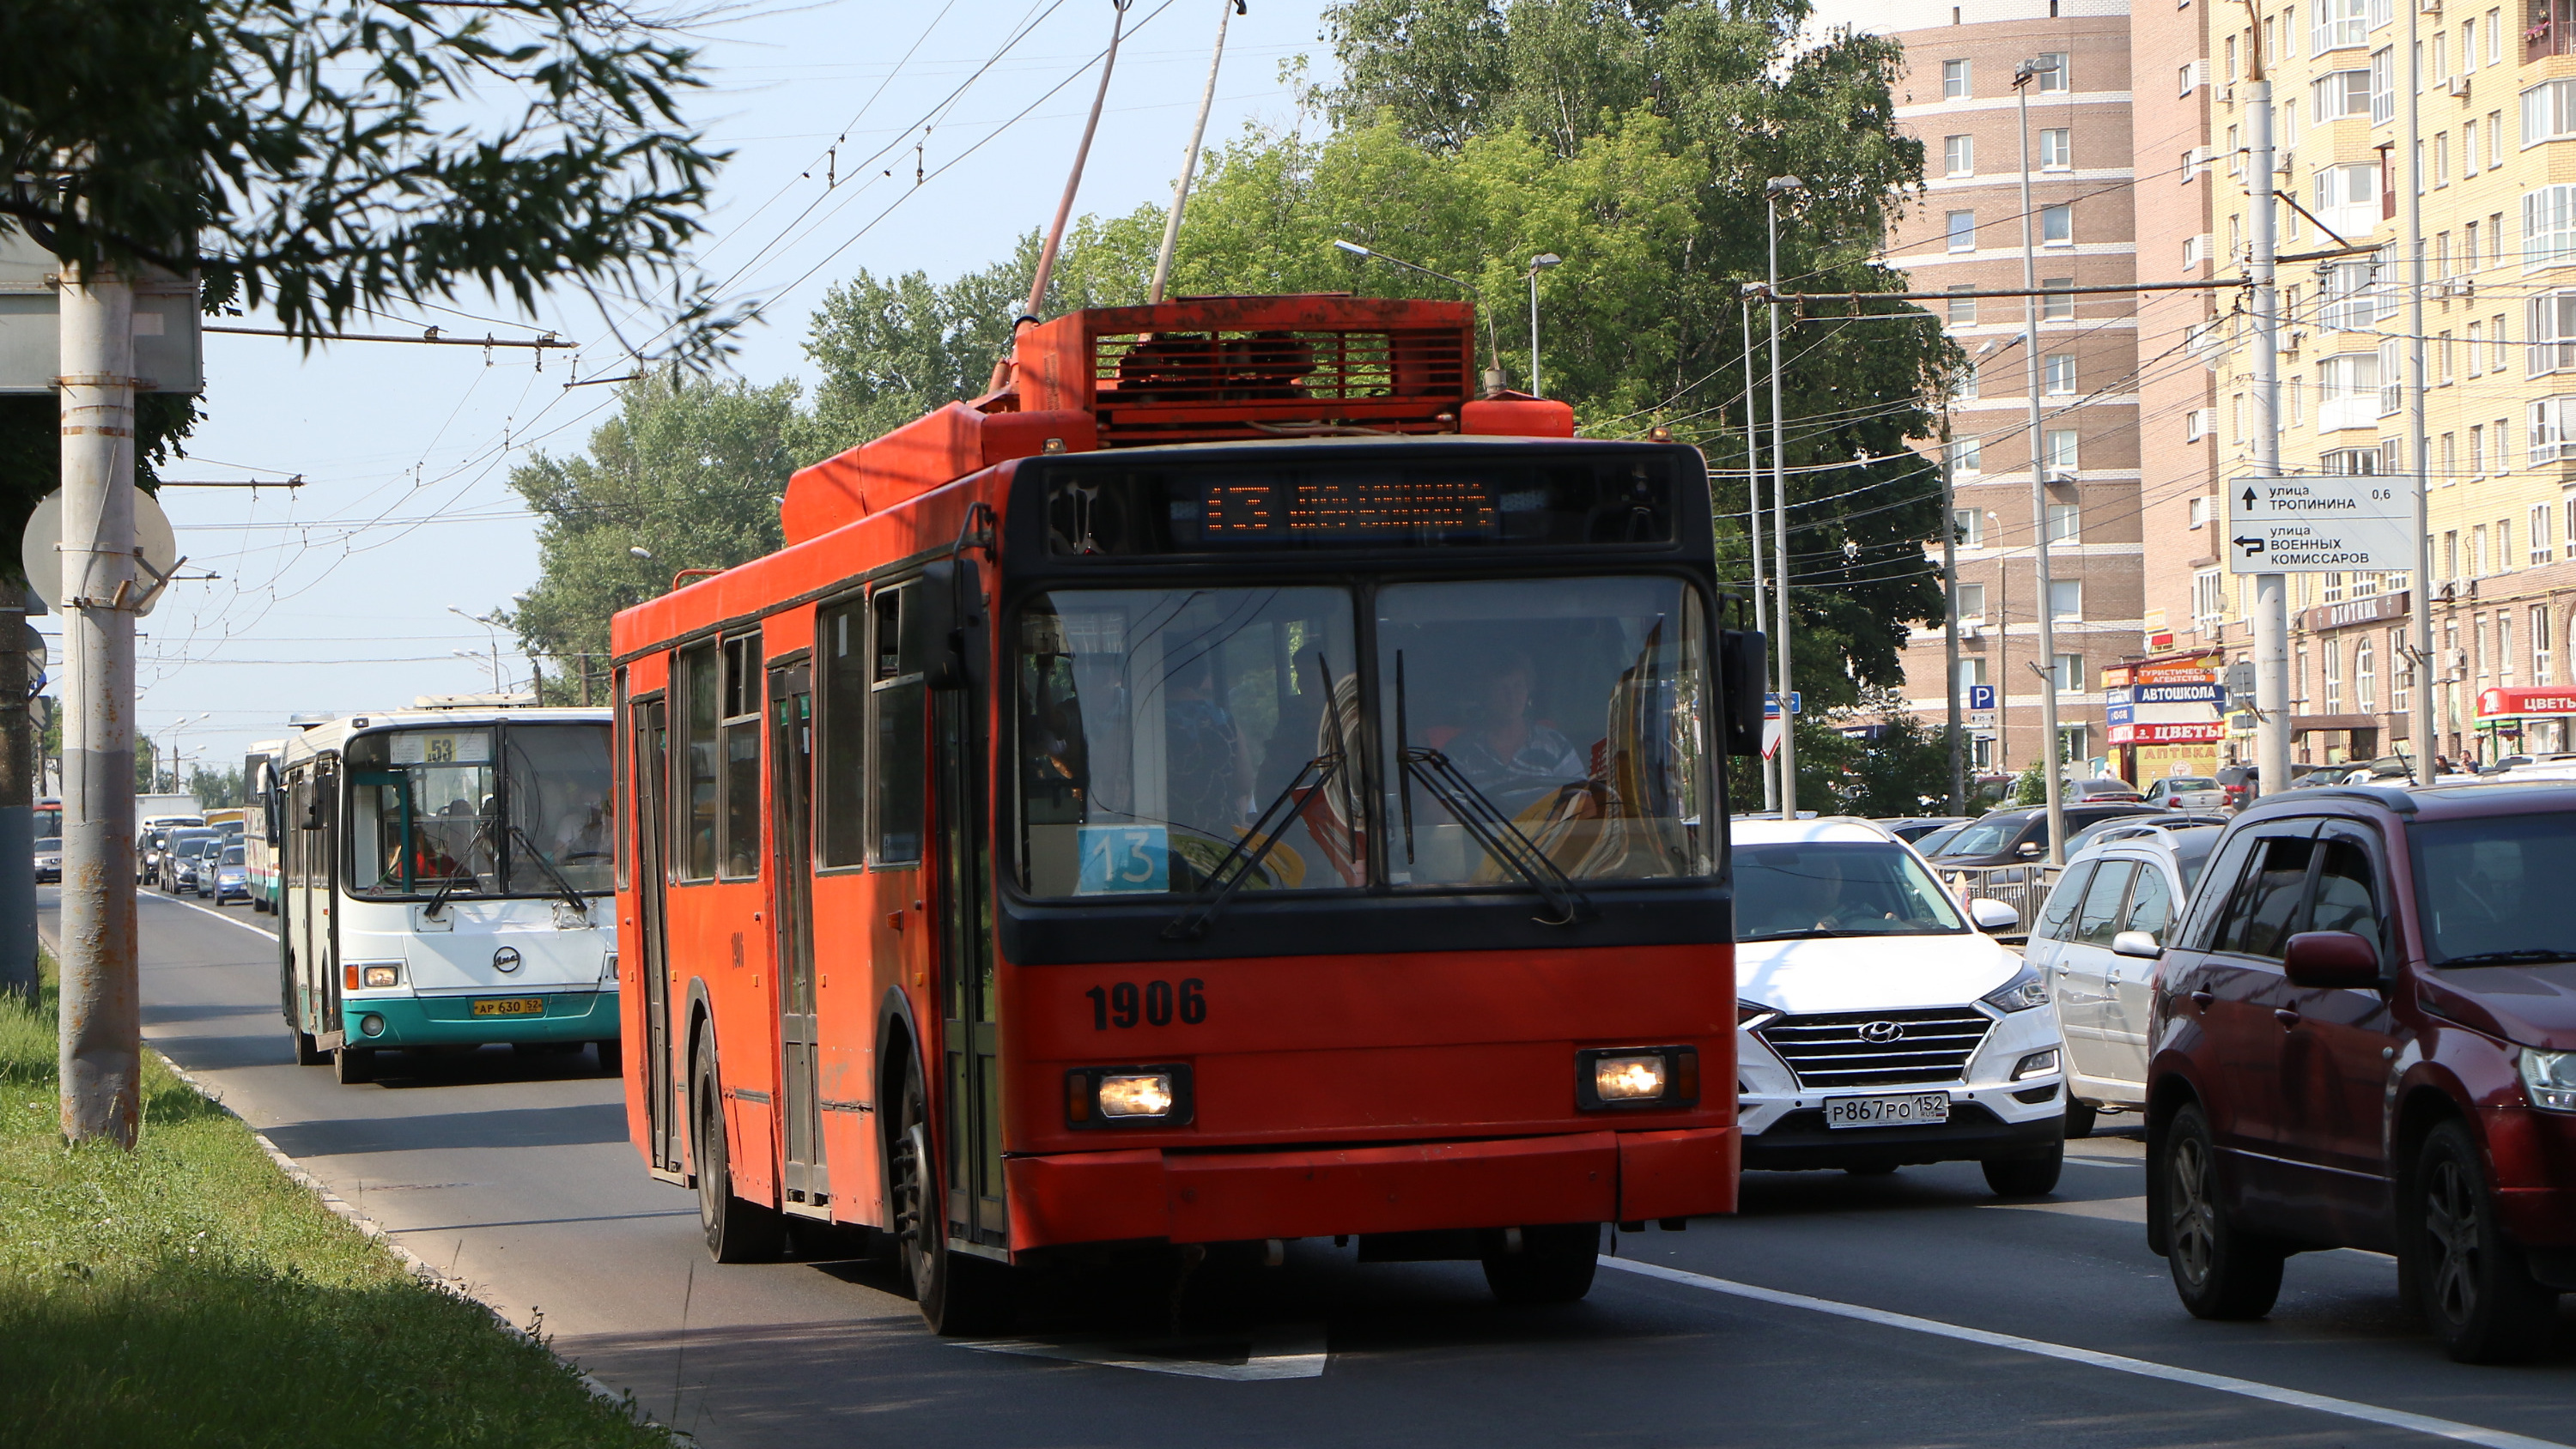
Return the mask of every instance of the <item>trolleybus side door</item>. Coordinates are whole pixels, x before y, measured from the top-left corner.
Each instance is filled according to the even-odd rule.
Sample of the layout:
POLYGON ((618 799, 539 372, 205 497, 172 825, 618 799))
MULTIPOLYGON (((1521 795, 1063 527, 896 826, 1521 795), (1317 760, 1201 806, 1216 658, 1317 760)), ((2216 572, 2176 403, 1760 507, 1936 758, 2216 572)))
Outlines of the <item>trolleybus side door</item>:
POLYGON ((812 704, 809 665, 799 663, 770 669, 768 699, 771 724, 775 938, 784 1152, 784 1201, 791 1207, 821 1205, 830 1199, 819 1103, 819 1040, 811 904, 811 736, 812 704))
POLYGON ((967 1241, 997 1248, 1008 1244, 1002 1160, 998 1008, 988 899, 982 886, 991 853, 980 810, 980 753, 973 692, 960 689, 932 692, 933 780, 940 960, 948 1085, 950 1213, 967 1241))
POLYGON ((650 1161, 655 1168, 680 1172, 679 1124, 674 1107, 675 1080, 672 1056, 666 916, 669 827, 668 703, 661 697, 631 705, 638 854, 635 873, 641 957, 638 974, 644 990, 646 1037, 641 1065, 650 1161))

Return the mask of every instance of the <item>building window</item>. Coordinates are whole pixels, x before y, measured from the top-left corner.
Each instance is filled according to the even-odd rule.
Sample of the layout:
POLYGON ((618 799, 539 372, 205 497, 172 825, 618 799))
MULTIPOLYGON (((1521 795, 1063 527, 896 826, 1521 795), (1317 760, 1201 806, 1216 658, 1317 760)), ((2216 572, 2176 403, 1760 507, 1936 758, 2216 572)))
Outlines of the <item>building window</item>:
POLYGON ((1947 322, 1953 326, 1965 326, 1974 325, 1977 319, 1977 299, 1971 295, 1961 295, 1975 291, 1973 284, 1957 284, 1947 288, 1951 295, 1947 303, 1947 322))
MULTIPOLYGON (((2074 653, 2056 654, 2052 682, 2055 688, 2061 694, 2084 693, 2085 677, 2082 655, 2074 653)), ((2061 736, 2074 746, 2073 753, 2061 756, 2068 759, 2081 758, 2083 751, 2081 741, 2085 732, 2082 726, 2061 728, 2061 736)))
MULTIPOLYGON (((2399 359, 2399 341, 2393 337, 2381 343, 2379 349, 2379 368, 2381 388, 2379 410, 2381 417, 2398 413, 2402 403, 2402 372, 2399 359)), ((2389 471, 2400 471, 2392 466, 2389 471)))
MULTIPOLYGON (((2042 321, 2072 321, 2075 315, 2075 299, 2070 290, 2050 290, 2044 293, 2042 300, 2042 321)), ((2075 283, 2071 277, 2043 279, 2042 286, 2048 289, 2071 289, 2075 283)))
POLYGON ((2323 682, 2323 696, 2325 713, 2340 713, 2342 697, 2341 660, 2340 640, 2330 636, 2323 641, 2321 654, 2324 675, 2323 682))
POLYGON ((2469 430, 2469 474, 2474 478, 2483 476, 2485 465, 2485 429, 2483 425, 2473 425, 2469 430))
POLYGON ((2455 434, 2446 432, 2440 435, 2438 441, 2438 455, 2440 459, 2440 476, 2443 482, 2447 483, 2455 480, 2455 434))
POLYGON ((2348 117, 2364 116, 2368 113, 2370 102, 2370 72, 2366 69, 2351 69, 2328 73, 2311 83, 2311 107, 2313 118, 2321 124, 2348 117))
POLYGON ((2071 69, 2067 53, 2044 53, 2036 57, 2038 64, 2038 89, 2043 93, 2068 92, 2071 87, 2071 69))
POLYGON ((2048 535, 2050 543, 2075 543, 2080 541, 2080 506, 2072 503, 2049 503, 2046 507, 2048 535))
POLYGON ((1953 527, 1959 546, 1965 548, 1979 548, 1983 546, 1983 534, 1984 514, 1976 508, 1954 508, 1952 513, 1953 527))
POLYGON ((2539 294, 2526 300, 2525 376, 2536 376, 2576 367, 2576 291, 2539 294))
POLYGON ((1960 99, 1972 96, 1971 63, 1966 59, 1955 59, 1942 62, 1943 99, 1960 99))
POLYGON ((2048 592, 2052 619, 2079 620, 2083 618, 2082 595, 2082 584, 2080 580, 2051 580, 2048 592))
POLYGON ((2196 570, 2193 581, 2193 611, 2195 627, 2205 631, 2214 629, 2223 621, 2224 613, 2223 573, 2218 568, 2196 570))
POLYGON ((2049 354, 2045 359, 2045 374, 2044 391, 2050 395, 2070 395, 2076 392, 2076 360, 2073 354, 2049 354))
POLYGON ((2471 578, 2482 578, 2488 574, 2488 528, 2484 525, 2474 525, 2471 530, 2470 550, 2471 578))
POLYGON ((2067 128, 2042 129, 2039 138, 2040 167, 2044 170, 2065 170, 2072 168, 2071 145, 2071 130, 2067 128))
POLYGON ((2240 177, 2244 174, 2246 156, 2239 139, 2239 128, 2232 125, 2225 130, 2224 148, 2228 161, 2228 171, 2231 176, 2240 177))
POLYGON ((1943 145, 1946 173, 1951 176, 1972 176, 1975 171, 1974 135, 1962 134, 1945 137, 1943 145))
POLYGON ((2043 452, 2044 466, 2051 475, 2071 477, 2079 471, 2079 434, 2075 429, 2046 430, 2043 435, 2043 452))
POLYGON ((1960 583, 1957 588, 1956 598, 1958 615, 1962 622, 1982 622, 1985 614, 1986 586, 1981 583, 1960 583))
POLYGON ((2459 536, 2457 530, 2448 530, 2443 533, 2441 554, 2443 576, 2446 580, 2457 579, 2459 575, 2459 536))
POLYGON ((2558 137, 2576 133, 2576 78, 2546 81, 2521 92, 2521 144, 2527 146, 2558 137))
POLYGON ((2529 630, 2532 653, 2533 684, 2546 687, 2554 683, 2551 617, 2548 606, 2536 604, 2529 609, 2529 630))
POLYGON ((2498 418, 2489 426, 2494 449, 2491 464, 2491 471, 2497 474, 2509 473, 2510 465, 2508 419, 2498 418))
POLYGON ((2187 96, 2200 85, 2203 62, 2195 60, 2177 68, 2178 95, 2187 96))
MULTIPOLYGON (((2375 261, 2338 262, 2325 269, 2320 292, 2319 326, 2333 330, 2364 330, 2373 328, 2383 315, 2383 304, 2393 311, 2394 295, 2384 295, 2377 285, 2379 272, 2375 261)), ((2330 172, 2320 172, 2320 192, 2330 172)), ((2356 168, 2330 168, 2334 171, 2349 171, 2356 168)), ((2372 172, 2367 166, 2357 169, 2372 172)))
POLYGON ((1950 445, 1953 476, 1973 476, 1982 472, 1981 461, 1982 453, 1981 438, 1976 437, 1954 438, 1950 445))
POLYGON ((1964 362, 1956 377, 1957 389, 1956 396, 1957 400, 1975 400, 1979 397, 1980 371, 1977 362, 1972 358, 1964 362))
POLYGON ((2576 185, 2562 184, 2542 187, 2526 193, 2522 205, 2523 227, 2523 265, 2526 271, 2557 266, 2576 259, 2576 185))
MULTIPOLYGON (((2483 366, 2482 335, 2482 324, 2474 321, 2467 325, 2466 344, 2467 375, 2473 379, 2480 375, 2483 366)), ((2472 234, 2472 246, 2475 239, 2472 234)))
POLYGON ((2209 409, 2191 409, 2186 412, 2184 420, 2186 443, 2195 443, 2207 436, 2210 430, 2209 409))
POLYGON ((2206 526, 2211 515, 2211 498, 2207 495, 2199 495, 2188 500, 2187 507, 2188 526, 2192 529, 2198 529, 2206 526))
POLYGON ((1954 253, 1973 252, 1976 248, 1976 224, 1974 210, 1957 210, 1946 213, 1947 251, 1954 253))
POLYGON ((2496 546, 2495 569, 2497 573, 2509 572, 2514 566, 2512 527, 2510 520, 2499 520, 2496 525, 2496 546))
POLYGON ((2041 207, 2041 244, 2048 245, 2072 245, 2072 206, 2065 204, 2041 207))
POLYGON ((2510 614, 2500 611, 2495 618, 2497 670, 2501 684, 2510 687, 2514 682, 2513 626, 2510 614))
POLYGON ((2370 425, 2377 416, 2380 387, 2379 356, 2376 352, 2346 353, 2322 359, 2319 365, 2319 429, 2327 431, 2370 425))
MULTIPOLYGON (((2471 119, 2463 122, 2461 151, 2462 173, 2464 177, 2475 175, 2478 171, 2477 144, 2477 120, 2471 119)), ((2473 237, 2476 222, 2466 223, 2473 237)), ((2472 247, 2472 261, 2475 254, 2472 247)))
POLYGON ((2570 424, 2576 422, 2576 397, 2552 397, 2535 400, 2528 405, 2527 464, 2534 466, 2555 462, 2563 456, 2576 456, 2570 445, 2576 445, 2576 437, 2571 437, 2570 424))
POLYGON ((2552 507, 2546 504, 2531 505, 2528 514, 2528 562, 2537 565, 2551 562, 2553 555, 2552 528, 2552 507))
POLYGON ((2366 0, 2318 0, 2311 10, 2311 51, 2321 53, 2335 49, 2360 46, 2367 43, 2366 0))
POLYGON ((2413 672, 2412 662, 2404 647, 2402 630, 2390 629, 2388 647, 2391 664, 2391 710, 2402 714, 2409 709, 2409 694, 2413 672))
POLYGON ((2354 665, 2357 705, 2362 712, 2372 712, 2376 706, 2376 655, 2369 638, 2363 637, 2356 641, 2354 647, 2354 665))
POLYGON ((2392 50, 2383 48, 2372 53, 2369 66, 2370 84, 2370 114, 2374 124, 2386 122, 2394 118, 2394 100, 2392 50))

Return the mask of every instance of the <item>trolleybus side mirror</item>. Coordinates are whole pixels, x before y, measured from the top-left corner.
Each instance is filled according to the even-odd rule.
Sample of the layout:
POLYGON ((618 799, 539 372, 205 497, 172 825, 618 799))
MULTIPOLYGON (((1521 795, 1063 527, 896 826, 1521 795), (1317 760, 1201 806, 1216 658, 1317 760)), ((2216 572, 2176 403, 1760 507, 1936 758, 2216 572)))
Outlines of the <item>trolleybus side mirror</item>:
POLYGON ((906 672, 917 666, 932 690, 960 690, 969 684, 968 664, 974 652, 968 636, 980 622, 980 571, 972 559, 950 558, 927 563, 919 582, 906 593, 900 646, 906 672))
POLYGON ((1732 756, 1760 756, 1766 708, 1765 678, 1768 666, 1767 635, 1758 631, 1724 630, 1718 636, 1718 663, 1723 703, 1722 715, 1726 753, 1732 756))

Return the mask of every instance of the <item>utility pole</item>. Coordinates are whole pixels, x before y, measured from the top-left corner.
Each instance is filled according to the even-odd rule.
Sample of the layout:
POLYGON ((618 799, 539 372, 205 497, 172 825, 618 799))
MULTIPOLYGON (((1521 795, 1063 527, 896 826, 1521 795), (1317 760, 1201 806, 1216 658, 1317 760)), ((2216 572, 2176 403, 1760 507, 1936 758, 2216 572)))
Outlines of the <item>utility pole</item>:
MULTIPOLYGON (((1753 365, 1750 302, 1740 301, 1743 342, 1745 393, 1746 476, 1753 601, 1757 631, 1768 635, 1762 526, 1757 404, 1758 396, 1753 365)), ((1778 779, 1771 760, 1765 758, 1760 765, 1766 811, 1778 810, 1778 779)))
POLYGON ((2410 455, 2418 559, 2410 600, 2417 659, 2415 674, 2417 697, 2414 726, 2417 779, 2429 785, 2435 777, 2438 719, 2432 650, 2431 551, 2427 465, 2425 273, 2422 216, 2423 175, 2420 122, 2420 23, 2417 4, 2403 5, 2406 18, 2406 81, 2402 89, 2404 168, 2397 173, 2405 186, 2402 242, 2408 261, 2410 348, 2409 369, 2410 455))
MULTIPOLYGON (((2275 185, 2271 88, 2261 46, 2262 26, 2253 0, 2248 0, 2250 157, 2248 197, 2252 214, 2250 273, 2253 295, 2254 472, 2261 477, 2279 477, 2280 461, 2275 185)), ((2287 574, 2267 571, 2255 576, 2255 604, 2252 625, 2256 687, 2256 750, 2259 791, 2267 793, 2285 788, 2290 781, 2290 711, 2287 574)))
POLYGON ((16 993, 32 1000, 38 991, 33 856, 35 791, 31 774, 35 766, 30 723, 24 591, 0 594, 0 994, 16 993))
POLYGON ((1954 480, 1948 414, 1945 409, 1941 433, 1939 466, 1942 496, 1942 562, 1945 603, 1945 640, 1948 747, 1950 767, 1950 790, 1945 814, 1963 814, 1965 797, 1965 748, 1959 684, 1960 650, 1954 480))
POLYGON ((66 647, 59 1047, 60 1127, 71 1142, 105 1139, 130 1148, 138 1133, 141 1071, 134 879, 133 647, 135 619, 133 297, 130 283, 106 270, 66 267, 59 293, 61 364, 63 635, 66 647))
POLYGON ((1775 577, 1778 654, 1778 692, 1782 731, 1779 751, 1780 809, 1783 821, 1798 817, 1793 673, 1791 666, 1791 628, 1788 589, 1789 576, 1785 506, 1785 442, 1780 345, 1781 312, 1778 300, 1777 207, 1780 195, 1803 190, 1803 182, 1795 176, 1777 176, 1766 181, 1769 346, 1771 407, 1775 577))
POLYGON ((2021 219, 2025 319, 2024 348, 2028 379, 2028 422, 2034 526, 2042 740, 2040 752, 2048 827, 2048 861, 2059 866, 2064 863, 2065 825, 2057 705, 2057 662, 2053 632, 2053 595, 2041 402, 2042 368, 2038 329, 2039 301, 2036 290, 2027 112, 2028 87, 2038 76, 2054 72, 2056 63, 2030 60, 2018 66, 2013 82, 2019 120, 2021 219))

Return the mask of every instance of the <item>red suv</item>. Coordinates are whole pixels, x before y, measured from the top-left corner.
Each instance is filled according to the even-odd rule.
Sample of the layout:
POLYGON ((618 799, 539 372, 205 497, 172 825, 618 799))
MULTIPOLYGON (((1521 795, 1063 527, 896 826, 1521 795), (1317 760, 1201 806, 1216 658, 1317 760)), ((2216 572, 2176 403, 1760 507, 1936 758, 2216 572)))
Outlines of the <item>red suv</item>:
POLYGON ((2421 1309, 2454 1358, 2478 1363, 2527 1359, 2547 1351, 2559 1292, 2576 1289, 2576 919, 2559 893, 2576 883, 2576 781, 2415 789, 2345 786, 2294 792, 2251 805, 2220 838, 2186 917, 2167 943, 2123 932, 2116 953, 2157 958, 2149 1075, 2148 1234, 2190 1312, 2204 1318, 2260 1318, 2274 1304, 2287 1254, 2348 1246, 2396 1255, 2401 1294, 2421 1309))

